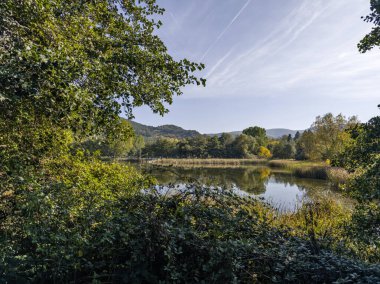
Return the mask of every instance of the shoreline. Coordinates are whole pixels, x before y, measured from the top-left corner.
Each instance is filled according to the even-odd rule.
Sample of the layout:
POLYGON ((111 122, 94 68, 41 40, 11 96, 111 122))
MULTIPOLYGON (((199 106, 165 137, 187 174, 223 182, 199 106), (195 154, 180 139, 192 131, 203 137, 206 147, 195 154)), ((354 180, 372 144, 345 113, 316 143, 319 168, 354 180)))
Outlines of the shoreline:
POLYGON ((296 176, 302 178, 307 178, 324 180, 328 180, 338 186, 346 183, 350 176, 348 172, 342 168, 332 167, 321 161, 317 162, 313 161, 280 160, 252 159, 187 159, 161 158, 148 161, 148 164, 161 166, 188 167, 213 167, 211 166, 220 167, 237 167, 260 166, 277 169, 282 169, 287 170, 296 176))
POLYGON ((229 159, 217 158, 158 158, 146 161, 151 164, 160 165, 200 165, 198 166, 207 165, 249 165, 256 166, 254 165, 263 166, 267 166, 273 168, 291 168, 314 167, 329 167, 326 163, 322 162, 307 161, 285 160, 279 160, 259 159, 255 158, 249 159, 239 159, 233 158, 229 159))

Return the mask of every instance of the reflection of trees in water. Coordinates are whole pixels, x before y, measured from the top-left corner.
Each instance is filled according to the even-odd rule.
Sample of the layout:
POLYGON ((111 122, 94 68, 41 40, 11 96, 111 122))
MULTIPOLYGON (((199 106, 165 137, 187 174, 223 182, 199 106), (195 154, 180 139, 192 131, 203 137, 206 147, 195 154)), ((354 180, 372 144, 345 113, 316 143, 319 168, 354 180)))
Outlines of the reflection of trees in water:
POLYGON ((288 172, 283 171, 276 169, 271 169, 263 167, 211 168, 188 168, 170 167, 151 165, 147 166, 143 165, 143 171, 155 177, 160 185, 174 185, 194 183, 211 186, 218 186, 229 189, 236 187, 241 190, 257 195, 264 194, 269 183, 274 183, 283 185, 285 195, 286 193, 286 188, 296 186, 300 190, 305 192, 307 197, 313 200, 316 200, 327 195, 335 200, 342 199, 338 193, 331 192, 331 187, 328 181, 302 178, 297 177, 288 172))
POLYGON ((289 173, 276 171, 265 167, 249 167, 227 168, 191 168, 165 167, 149 166, 144 169, 144 172, 156 177, 159 183, 163 185, 186 183, 191 183, 195 182, 211 186, 219 186, 230 189, 235 186, 240 189, 257 195, 265 193, 267 184, 269 179, 274 182, 284 184, 285 187, 290 186, 296 186, 306 191, 309 196, 309 192, 313 196, 313 192, 326 190, 329 184, 325 181, 298 178, 289 173))
POLYGON ((313 179, 301 178, 295 176, 290 173, 279 172, 275 172, 271 177, 277 183, 281 183, 285 185, 286 186, 296 186, 301 190, 305 190, 310 197, 313 195, 322 191, 327 191, 325 190, 332 189, 328 181, 322 180, 313 179))
POLYGON ((144 172, 155 176, 160 184, 173 184, 194 182, 195 181, 201 184, 216 186, 220 186, 224 188, 229 188, 237 187, 242 190, 256 194, 261 194, 265 192, 266 188, 266 182, 270 175, 270 168, 191 168, 159 167, 147 167, 144 172))

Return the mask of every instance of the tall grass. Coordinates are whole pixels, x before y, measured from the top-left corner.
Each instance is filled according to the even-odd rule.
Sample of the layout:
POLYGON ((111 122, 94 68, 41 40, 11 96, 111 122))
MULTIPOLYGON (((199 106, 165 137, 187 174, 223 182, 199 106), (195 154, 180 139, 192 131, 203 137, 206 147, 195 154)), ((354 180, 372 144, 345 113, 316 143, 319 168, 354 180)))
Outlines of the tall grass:
POLYGON ((307 178, 316 179, 327 180, 328 178, 328 172, 327 174, 328 168, 326 167, 305 167, 303 168, 295 168, 293 172, 295 176, 302 178, 307 178))
POLYGON ((350 177, 350 175, 345 169, 336 167, 329 167, 327 171, 328 180, 330 180, 333 184, 337 186, 346 184, 350 177))
POLYGON ((263 159, 218 159, 214 158, 206 159, 194 159, 190 158, 180 159, 172 159, 169 158, 165 159, 157 159, 149 162, 152 164, 165 165, 195 165, 199 166, 206 165, 231 165, 235 166, 244 165, 265 165, 267 164, 267 160, 263 159))
POLYGON ((181 159, 166 158, 149 161, 149 163, 158 165, 169 166, 186 166, 207 167, 213 166, 217 167, 259 166, 266 166, 271 168, 275 168, 287 170, 292 173, 297 177, 301 178, 305 178, 325 180, 329 180, 336 186, 343 184, 349 179, 349 173, 343 169, 328 166, 325 162, 307 161, 283 160, 270 160, 254 158, 248 159, 217 159, 213 158, 205 159, 197 159, 189 158, 181 159))
POLYGON ((327 165, 323 162, 307 161, 286 160, 271 160, 269 161, 268 162, 268 166, 271 167, 275 168, 292 169, 307 167, 322 167, 327 165))
POLYGON ((346 234, 345 228, 347 223, 351 220, 353 210, 353 206, 335 200, 326 196, 322 196, 315 201, 305 203, 295 212, 280 213, 273 221, 276 226, 284 226, 292 229, 292 234, 296 236, 308 236, 311 240, 315 239, 324 240, 329 242, 333 239, 338 240, 342 240, 346 234))

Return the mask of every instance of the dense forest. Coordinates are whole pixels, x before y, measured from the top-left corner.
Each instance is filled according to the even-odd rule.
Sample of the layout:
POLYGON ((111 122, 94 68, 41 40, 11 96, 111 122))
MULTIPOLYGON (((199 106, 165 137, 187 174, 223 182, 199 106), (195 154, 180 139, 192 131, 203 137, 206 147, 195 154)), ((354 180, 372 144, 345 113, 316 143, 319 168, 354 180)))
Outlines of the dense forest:
MULTIPOLYGON (((247 128, 243 134, 233 139, 229 135, 176 139, 160 138, 145 146, 142 137, 134 134, 130 124, 119 119, 122 112, 132 119, 134 107, 146 105, 155 113, 165 114, 175 95, 181 95, 184 87, 190 85, 205 85, 205 80, 197 75, 206 66, 185 59, 175 60, 155 32, 163 24, 155 18, 165 12, 154 0, 128 1, 104 0, 89 1, 41 0, 2 0, 0 7, 0 283, 339 283, 380 283, 380 116, 360 124, 356 119, 328 114, 317 119, 308 131, 295 137, 285 137, 279 140, 268 139, 264 129, 256 127, 247 128), (252 156, 329 160, 353 174, 341 190, 354 200, 354 207, 351 211, 331 201, 306 205, 291 216, 278 215, 274 209, 257 199, 213 188, 190 184, 187 191, 164 195, 157 190, 154 179, 125 164, 100 159, 104 147, 112 150, 107 155, 121 156, 132 151, 139 156, 155 151, 155 155, 181 155, 185 157, 252 156)), ((376 27, 359 43, 359 52, 366 52, 380 44, 380 5, 378 0, 370 0, 371 14, 365 19, 376 27)))
POLYGON ((173 125, 165 125, 156 127, 148 126, 133 121, 129 121, 129 122, 133 128, 135 133, 146 138, 168 137, 175 138, 188 138, 198 136, 200 135, 200 133, 194 130, 184 130, 183 128, 173 125))
POLYGON ((316 120, 310 128, 302 133, 298 132, 293 137, 290 134, 279 139, 271 139, 267 137, 265 129, 256 126, 245 129, 242 134, 234 138, 231 134, 224 133, 220 136, 199 136, 185 139, 165 138, 166 137, 159 138, 155 141, 147 144, 143 150, 143 156, 150 157, 193 158, 250 158, 254 157, 263 158, 295 159, 300 160, 332 160, 337 158, 344 150, 345 146, 352 142, 350 131, 360 125, 356 118, 352 117, 347 119, 341 115, 335 117, 331 114, 327 114, 322 117, 317 117, 316 120))
POLYGON ((185 131, 181 128, 173 127, 168 130, 168 126, 155 128, 151 127, 147 130, 139 124, 123 121, 127 127, 137 128, 138 135, 126 137, 125 141, 119 140, 117 144, 113 143, 107 143, 107 139, 91 140, 85 142, 89 151, 99 150, 102 156, 123 157, 168 158, 260 158, 267 159, 271 158, 322 161, 339 159, 344 150, 353 140, 351 133, 362 125, 355 117, 346 118, 342 115, 335 116, 330 113, 318 117, 308 130, 301 132, 296 132, 294 136, 290 134, 276 139, 267 136, 266 129, 256 126, 245 129, 242 134, 233 136, 229 133, 223 133, 219 135, 202 135, 195 131, 185 131), (136 140, 141 141, 136 144, 136 140))

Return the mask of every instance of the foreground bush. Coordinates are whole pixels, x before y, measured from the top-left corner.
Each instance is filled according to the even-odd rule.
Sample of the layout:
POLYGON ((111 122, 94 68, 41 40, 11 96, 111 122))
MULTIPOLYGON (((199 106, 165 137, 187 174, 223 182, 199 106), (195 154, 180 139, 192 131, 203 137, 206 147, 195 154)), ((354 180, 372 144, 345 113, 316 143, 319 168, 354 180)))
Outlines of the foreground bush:
POLYGON ((190 187, 184 192, 169 191, 166 195, 153 190, 142 192, 138 188, 146 188, 152 183, 126 166, 74 159, 60 164, 46 165, 50 175, 57 175, 54 179, 35 178, 35 182, 19 182, 19 190, 2 192, 0 275, 1 282, 46 282, 72 282, 155 283, 162 282, 191 283, 203 281, 210 283, 250 282, 273 283, 330 283, 336 281, 343 283, 374 283, 380 281, 380 267, 340 256, 318 241, 307 236, 296 236, 286 227, 272 225, 273 215, 270 209, 254 199, 240 197, 226 191, 190 187), (114 170, 122 171, 127 178, 116 178, 107 190, 104 183, 114 170))

